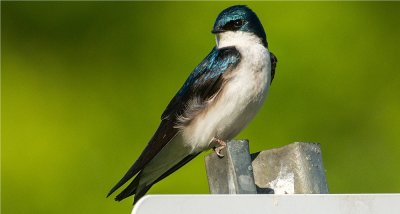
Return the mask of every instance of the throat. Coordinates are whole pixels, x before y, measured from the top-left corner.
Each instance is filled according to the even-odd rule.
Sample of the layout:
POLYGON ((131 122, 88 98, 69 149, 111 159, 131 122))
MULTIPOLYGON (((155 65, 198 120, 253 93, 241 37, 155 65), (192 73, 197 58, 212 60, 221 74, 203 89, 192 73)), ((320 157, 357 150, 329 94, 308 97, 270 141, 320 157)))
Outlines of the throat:
POLYGON ((227 32, 220 33, 216 35, 216 44, 218 48, 218 49, 231 46, 234 46, 239 49, 242 47, 243 48, 249 47, 255 45, 261 45, 265 46, 263 40, 254 34, 252 33, 240 31, 234 31, 236 32, 231 31, 227 31, 227 32))

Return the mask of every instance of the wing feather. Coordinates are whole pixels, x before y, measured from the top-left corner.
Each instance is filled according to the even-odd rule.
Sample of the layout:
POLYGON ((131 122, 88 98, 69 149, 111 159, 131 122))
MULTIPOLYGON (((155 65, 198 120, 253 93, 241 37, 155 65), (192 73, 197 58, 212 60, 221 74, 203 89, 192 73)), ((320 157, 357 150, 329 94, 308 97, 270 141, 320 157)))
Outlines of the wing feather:
POLYGON ((168 120, 162 120, 160 125, 155 133, 147 145, 144 150, 136 161, 126 173, 122 178, 110 191, 107 196, 108 197, 116 190, 124 184, 129 180, 142 169, 147 163, 151 161, 158 152, 178 133, 178 129, 174 128, 173 122, 168 120))
MULTIPOLYGON (((177 124, 180 118, 188 110, 188 106, 193 99, 198 99, 200 104, 204 102, 217 93, 222 85, 220 76, 229 71, 240 62, 240 54, 233 46, 221 49, 213 48, 211 52, 207 56, 194 70, 190 75, 181 88, 167 106, 161 117, 162 121, 159 127, 138 159, 123 177, 110 191, 107 197, 141 171, 161 150, 161 149, 175 137, 179 130, 177 124)), ((131 195, 136 194, 137 191, 138 179, 140 179, 140 173, 134 180, 123 192, 117 199, 120 200, 131 195)), ((180 161, 178 165, 166 170, 164 174, 153 183, 154 184, 182 166, 198 154, 190 155, 186 158, 180 161)), ((140 190, 139 196, 144 195, 150 187, 140 190)))
POLYGON ((218 84, 221 75, 230 70, 240 62, 240 53, 233 47, 228 47, 221 49, 214 47, 204 60, 197 66, 187 79, 184 84, 174 97, 170 102, 162 115, 161 119, 175 119, 178 115, 182 115, 186 108, 188 103, 195 98, 199 98, 203 102, 214 95, 219 90, 220 84, 218 84))
POLYGON ((274 79, 276 66, 278 61, 276 56, 271 52, 270 53, 271 69, 271 84, 273 79, 274 79))

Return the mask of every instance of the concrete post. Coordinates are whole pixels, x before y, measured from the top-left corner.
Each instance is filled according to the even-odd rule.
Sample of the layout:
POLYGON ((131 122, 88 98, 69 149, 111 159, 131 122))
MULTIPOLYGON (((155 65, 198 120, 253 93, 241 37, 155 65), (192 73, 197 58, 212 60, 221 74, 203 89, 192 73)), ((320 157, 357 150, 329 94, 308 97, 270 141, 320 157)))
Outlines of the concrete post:
POLYGON ((326 181, 325 172, 322 161, 321 151, 319 145, 315 143, 305 143, 297 142, 280 148, 263 151, 250 155, 249 152, 248 141, 232 141, 228 142, 227 147, 223 152, 226 157, 220 158, 214 153, 207 156, 205 160, 210 191, 211 194, 264 194, 273 193, 277 194, 316 193, 324 194, 329 193, 326 181))
POLYGON ((227 147, 223 151, 224 158, 220 158, 214 153, 206 156, 205 160, 210 192, 212 194, 255 194, 257 193, 252 170, 251 159, 249 152, 248 140, 236 141, 233 140, 227 143, 227 147))

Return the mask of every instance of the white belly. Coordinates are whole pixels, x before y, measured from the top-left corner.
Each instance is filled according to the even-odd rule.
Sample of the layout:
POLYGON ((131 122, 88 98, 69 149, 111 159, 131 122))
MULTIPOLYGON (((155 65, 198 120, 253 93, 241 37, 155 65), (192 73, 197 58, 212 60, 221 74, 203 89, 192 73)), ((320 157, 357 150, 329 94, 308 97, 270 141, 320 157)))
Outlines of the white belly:
POLYGON ((163 148, 160 152, 145 168, 142 172, 140 182, 140 186, 152 183, 161 175, 188 155, 200 152, 209 148, 209 145, 213 137, 223 140, 228 141, 234 137, 248 124, 258 111, 266 98, 271 80, 271 69, 270 56, 268 50, 262 45, 260 40, 252 35, 241 32, 227 32, 223 35, 219 35, 218 47, 235 46, 240 53, 241 57, 240 63, 230 75, 228 82, 214 99, 210 101, 206 109, 198 114, 193 120, 178 133, 176 137, 163 148))
POLYGON ((219 95, 212 101, 207 109, 199 114, 188 126, 183 129, 182 136, 186 146, 194 152, 199 152, 208 149, 211 141, 213 137, 223 140, 228 141, 235 137, 252 119, 261 107, 267 95, 270 83, 271 71, 270 58, 268 50, 260 44, 255 43, 253 44, 245 44, 243 47, 235 45, 241 54, 241 60, 239 64, 232 75, 232 79, 230 79, 221 91, 219 95))

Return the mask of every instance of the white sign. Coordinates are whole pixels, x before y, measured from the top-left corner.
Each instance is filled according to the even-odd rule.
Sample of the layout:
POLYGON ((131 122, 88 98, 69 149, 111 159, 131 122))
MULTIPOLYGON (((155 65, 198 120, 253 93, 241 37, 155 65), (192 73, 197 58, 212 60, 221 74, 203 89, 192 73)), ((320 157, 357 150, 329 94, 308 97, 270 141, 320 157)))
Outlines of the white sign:
POLYGON ((245 214, 249 213, 254 214, 291 214, 296 213, 303 214, 400 214, 400 194, 303 194, 283 195, 266 194, 262 195, 151 195, 143 197, 135 206, 132 212, 134 214, 245 214))

